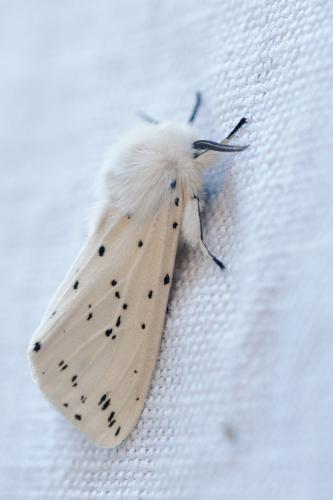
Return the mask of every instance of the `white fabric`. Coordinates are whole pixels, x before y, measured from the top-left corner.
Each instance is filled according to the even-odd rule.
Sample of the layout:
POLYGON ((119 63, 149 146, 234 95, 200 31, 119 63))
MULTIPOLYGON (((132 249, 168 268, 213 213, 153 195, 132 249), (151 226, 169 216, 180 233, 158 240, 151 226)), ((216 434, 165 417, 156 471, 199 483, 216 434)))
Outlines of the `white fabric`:
POLYGON ((312 0, 302 2, 259 0, 241 2, 208 0, 204 2, 107 1, 55 2, 17 0, 2 3, 0 21, 0 77, 1 253, 1 472, 0 497, 6 500, 89 499, 267 499, 332 499, 333 440, 332 436, 333 290, 333 196, 332 139, 333 130, 332 3, 312 0), (149 399, 137 429, 118 450, 97 450, 50 407, 33 384, 24 350, 51 296, 83 242, 85 230, 84 220, 91 197, 91 186, 106 147, 129 128, 139 123, 134 111, 142 109, 159 119, 186 120, 197 89, 203 90, 204 104, 197 123, 203 138, 220 139, 245 115, 252 121, 234 142, 251 144, 250 150, 230 158, 207 176, 209 195, 203 223, 207 245, 228 265, 224 273, 198 253, 180 254, 161 352, 149 399))

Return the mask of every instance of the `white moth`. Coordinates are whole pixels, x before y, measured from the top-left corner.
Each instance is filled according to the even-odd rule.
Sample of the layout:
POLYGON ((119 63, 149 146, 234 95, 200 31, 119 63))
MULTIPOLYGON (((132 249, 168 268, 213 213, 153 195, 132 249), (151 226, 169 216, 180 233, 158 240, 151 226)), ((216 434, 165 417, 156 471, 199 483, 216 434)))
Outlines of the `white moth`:
POLYGON ((231 146, 227 142, 247 120, 242 119, 225 140, 220 143, 200 140, 191 125, 200 105, 200 94, 197 94, 197 101, 187 126, 151 121, 129 135, 113 147, 102 176, 102 191, 99 204, 87 241, 52 300, 29 346, 29 355, 35 380, 48 400, 95 444, 102 447, 111 448, 122 442, 137 424, 148 392, 158 354, 171 284, 177 247, 181 238, 193 248, 199 248, 221 268, 225 267, 207 248, 202 237, 199 200, 201 195, 203 171, 218 161, 218 151, 241 151, 245 146, 231 146))

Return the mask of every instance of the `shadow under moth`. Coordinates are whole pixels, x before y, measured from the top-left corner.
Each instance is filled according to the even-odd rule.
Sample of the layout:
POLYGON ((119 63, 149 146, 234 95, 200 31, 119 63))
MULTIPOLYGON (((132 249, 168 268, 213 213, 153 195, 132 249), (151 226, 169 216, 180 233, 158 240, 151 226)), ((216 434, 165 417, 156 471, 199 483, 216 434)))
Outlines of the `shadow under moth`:
POLYGON ((229 141, 246 121, 243 117, 226 139, 220 142, 199 139, 192 125, 200 105, 201 97, 198 92, 195 105, 187 125, 160 123, 142 114, 147 123, 129 134, 113 146, 101 174, 100 194, 88 237, 83 247, 64 280, 57 290, 41 322, 30 343, 28 351, 34 378, 48 400, 96 445, 107 448, 115 447, 126 438, 138 422, 150 385, 159 349, 173 273, 176 252, 181 239, 194 249, 198 248, 222 270, 224 265, 207 247, 203 240, 200 216, 200 203, 203 171, 217 163, 220 152, 241 152, 246 146, 229 145, 229 141))

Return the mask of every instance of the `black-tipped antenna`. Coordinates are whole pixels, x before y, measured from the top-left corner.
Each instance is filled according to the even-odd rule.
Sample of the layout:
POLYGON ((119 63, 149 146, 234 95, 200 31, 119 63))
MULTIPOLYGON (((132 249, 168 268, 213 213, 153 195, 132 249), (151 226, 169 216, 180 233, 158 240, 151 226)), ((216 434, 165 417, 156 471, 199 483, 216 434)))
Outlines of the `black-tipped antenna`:
POLYGON ((196 99, 194 107, 190 116, 188 120, 188 123, 191 124, 193 123, 195 119, 199 109, 202 102, 202 96, 200 92, 196 92, 196 99))
POLYGON ((231 139, 240 129, 243 125, 247 123, 247 120, 244 116, 237 124, 229 134, 222 142, 225 142, 231 139))
POLYGON ((137 114, 140 118, 149 123, 156 124, 160 123, 155 119, 150 116, 144 112, 140 110, 136 112, 138 113, 137 114))
POLYGON ((226 138, 219 143, 212 141, 197 141, 192 145, 198 151, 194 153, 193 157, 196 158, 200 156, 209 150, 221 151, 228 152, 236 152, 241 151, 249 147, 249 145, 241 146, 232 146, 228 145, 229 141, 239 130, 243 125, 247 123, 247 118, 243 117, 232 130, 226 138), (203 146, 204 143, 207 146, 203 146))
POLYGON ((220 143, 208 140, 198 140, 193 143, 193 148, 197 150, 206 150, 204 151, 210 150, 222 152, 239 152, 244 150, 249 146, 247 145, 242 146, 240 145, 233 145, 222 143, 220 143))

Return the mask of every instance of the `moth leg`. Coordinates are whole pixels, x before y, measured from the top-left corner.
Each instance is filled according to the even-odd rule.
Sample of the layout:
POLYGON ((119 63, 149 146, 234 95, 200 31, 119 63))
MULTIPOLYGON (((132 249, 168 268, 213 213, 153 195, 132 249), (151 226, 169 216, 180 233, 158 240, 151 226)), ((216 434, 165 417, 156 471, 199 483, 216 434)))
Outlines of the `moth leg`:
POLYGON ((212 254, 203 240, 201 240, 200 245, 201 250, 205 255, 209 256, 213 260, 215 264, 217 264, 220 269, 222 270, 226 269, 226 267, 216 256, 212 254))
POLYGON ((200 202, 199 197, 195 196, 188 201, 185 207, 183 220, 182 227, 182 237, 188 245, 194 249, 199 247, 203 254, 211 258, 220 269, 224 269, 225 267, 223 263, 210 251, 204 241, 203 236, 201 219, 200 210, 200 202))
POLYGON ((213 260, 215 264, 217 264, 220 269, 225 269, 225 265, 209 250, 206 244, 203 239, 202 223, 201 219, 200 206, 199 198, 196 197, 198 215, 200 227, 200 247, 203 253, 208 256, 213 260))

